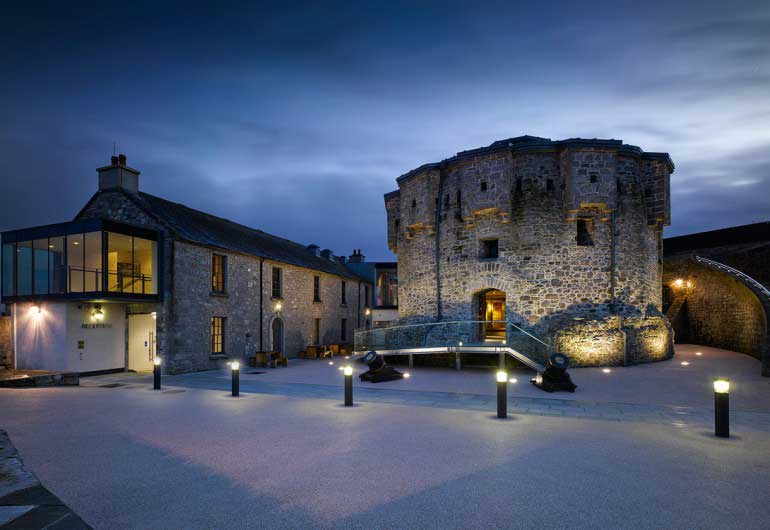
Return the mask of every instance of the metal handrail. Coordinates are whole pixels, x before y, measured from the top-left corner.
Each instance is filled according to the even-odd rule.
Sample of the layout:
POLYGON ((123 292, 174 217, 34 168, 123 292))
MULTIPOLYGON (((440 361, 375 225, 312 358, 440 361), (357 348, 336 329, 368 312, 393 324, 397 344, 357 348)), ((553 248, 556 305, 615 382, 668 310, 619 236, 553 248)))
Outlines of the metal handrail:
POLYGON ((770 290, 761 283, 744 273, 727 265, 699 256, 695 256, 695 260, 697 261, 725 271, 731 274, 739 277, 751 284, 765 296, 770 300, 770 290))
POLYGON ((489 324, 500 323, 514 328, 547 347, 550 347, 550 345, 524 329, 510 322, 502 320, 455 320, 453 321, 430 322, 414 324, 409 324, 369 329, 361 328, 355 330, 355 334, 367 332, 383 332, 389 330, 409 328, 435 326, 461 324, 489 324))

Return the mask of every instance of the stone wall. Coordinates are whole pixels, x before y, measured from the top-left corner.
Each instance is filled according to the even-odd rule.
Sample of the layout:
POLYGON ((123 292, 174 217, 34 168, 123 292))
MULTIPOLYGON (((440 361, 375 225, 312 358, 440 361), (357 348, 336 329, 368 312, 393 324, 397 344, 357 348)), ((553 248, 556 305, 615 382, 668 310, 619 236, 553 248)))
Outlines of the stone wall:
POLYGON ((11 336, 11 318, 8 316, 0 316, 0 368, 12 368, 11 336))
POLYGON ((696 263, 686 255, 667 258, 664 265, 663 283, 671 294, 672 308, 669 312, 677 311, 677 318, 672 315, 677 331, 677 342, 687 342, 742 352, 761 359, 767 348, 768 323, 765 309, 759 298, 745 285, 727 274, 696 263))
MULTIPOLYGON (((507 321, 539 330, 562 345, 584 344, 569 350, 577 364, 620 364, 612 328, 605 319, 612 315, 640 318, 661 308, 661 231, 668 218, 668 179, 672 168, 657 157, 649 158, 616 145, 589 144, 561 147, 483 149, 462 153, 440 164, 430 164, 398 178, 399 190, 386 196, 389 247, 398 253, 399 315, 404 322, 478 319, 478 294, 493 288, 506 293, 507 321), (577 222, 586 223, 594 245, 577 245, 577 222), (484 259, 481 252, 485 239, 498 241, 498 259, 484 259), (574 318, 597 320, 557 336, 558 326, 574 323, 574 318), (589 354, 588 343, 606 341, 602 354, 589 354), (593 340, 592 327, 606 330, 604 339, 593 340)), ((669 356, 670 348, 644 354, 651 341, 641 339, 633 346, 640 351, 624 357, 635 362, 669 356)), ((644 327, 657 326, 658 334, 666 338, 671 331, 662 318, 648 320, 644 327)))

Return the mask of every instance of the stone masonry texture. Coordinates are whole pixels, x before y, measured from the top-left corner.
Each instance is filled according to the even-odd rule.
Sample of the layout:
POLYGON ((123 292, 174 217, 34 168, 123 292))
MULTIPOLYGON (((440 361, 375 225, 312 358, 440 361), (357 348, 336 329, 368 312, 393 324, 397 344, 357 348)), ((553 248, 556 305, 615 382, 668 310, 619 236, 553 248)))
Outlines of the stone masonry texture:
POLYGON ((313 319, 320 318, 320 344, 353 342, 354 329, 365 326, 365 310, 372 302, 365 299, 366 283, 306 268, 175 239, 168 229, 139 208, 119 192, 101 192, 78 217, 116 220, 159 230, 163 237, 163 294, 161 303, 149 307, 145 304, 139 310, 156 312, 157 354, 164 358, 164 369, 172 374, 218 368, 223 362, 223 356, 211 356, 211 317, 225 317, 225 357, 239 358, 247 352, 273 350, 272 323, 277 317, 283 321, 285 355, 292 357, 312 343, 313 319), (213 253, 227 256, 226 293, 222 295, 211 293, 211 266, 213 253), (283 299, 272 300, 272 267, 280 267, 282 271, 283 299), (313 276, 320 276, 320 302, 313 302, 313 276), (341 303, 341 286, 343 280, 346 286, 346 305, 341 303), (342 319, 347 319, 347 339, 342 341, 342 319), (282 311, 276 312, 276 302, 282 302, 282 311), (262 318, 260 323, 260 284, 262 305, 262 318))
POLYGON ((0 368, 12 368, 11 347, 11 319, 7 316, 0 316, 0 368))
POLYGON ((556 142, 530 136, 495 142, 489 147, 463 152, 438 164, 427 164, 398 178, 399 190, 385 195, 389 247, 398 254, 399 316, 404 323, 478 319, 479 295, 492 288, 505 292, 506 320, 533 332, 570 357, 573 365, 617 365, 665 359, 673 355, 673 333, 661 311, 661 232, 669 222, 669 181, 673 166, 667 154, 647 153, 618 141, 572 139, 556 142), (498 240, 499 258, 482 258, 483 240, 498 240), (593 245, 578 245, 578 223, 586 227, 593 239, 593 245))

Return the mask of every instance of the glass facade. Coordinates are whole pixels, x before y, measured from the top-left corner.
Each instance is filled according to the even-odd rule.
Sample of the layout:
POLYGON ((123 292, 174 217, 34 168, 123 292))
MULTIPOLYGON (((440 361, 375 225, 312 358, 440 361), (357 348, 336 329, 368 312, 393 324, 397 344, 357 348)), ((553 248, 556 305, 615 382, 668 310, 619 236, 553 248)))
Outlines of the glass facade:
POLYGON ((125 226, 126 233, 122 233, 123 225, 105 221, 94 220, 82 222, 75 222, 3 233, 2 258, 2 298, 91 293, 114 293, 138 295, 156 295, 158 291, 158 256, 157 241, 149 238, 158 236, 154 232, 133 227, 125 226), (110 230, 98 229, 104 224, 109 224, 110 230), (149 236, 138 237, 137 233, 149 236))

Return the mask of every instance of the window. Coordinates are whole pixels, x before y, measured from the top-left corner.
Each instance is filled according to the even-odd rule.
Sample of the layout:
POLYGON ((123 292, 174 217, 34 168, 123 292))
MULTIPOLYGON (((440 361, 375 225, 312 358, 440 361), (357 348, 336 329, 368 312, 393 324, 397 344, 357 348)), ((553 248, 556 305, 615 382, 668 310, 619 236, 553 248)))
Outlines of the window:
POLYGON ((282 298, 282 271, 280 267, 272 267, 272 298, 282 298))
POLYGON ((211 324, 211 353, 215 355, 225 355, 225 317, 212 317, 211 324))
POLYGON ((487 183, 485 182, 481 182, 480 187, 482 192, 487 191, 487 183))
POLYGON ((498 239, 491 239, 487 240, 481 240, 480 253, 480 259, 494 259, 498 258, 498 239))
POLYGON ((108 290, 115 292, 142 294, 157 294, 157 242, 149 240, 117 233, 107 232, 107 260, 108 290))
POLYGON ((591 174, 590 177, 590 182, 592 183, 596 183, 598 179, 598 176, 595 174, 591 174))
POLYGON ((16 246, 12 243, 4 243, 2 246, 2 286, 1 291, 4 296, 15 296, 15 288, 14 271, 15 269, 14 262, 16 255, 16 246))
POLYGON ((343 318, 342 320, 341 318, 341 341, 344 341, 343 342, 347 340, 347 319, 343 318))
POLYGON ((515 192, 517 193, 521 193, 522 191, 522 179, 517 177, 515 187, 515 192))
POLYGON ((314 276, 313 281, 313 301, 316 302, 320 302, 320 277, 318 276, 314 276))
POLYGON ((226 271, 226 256, 216 254, 212 254, 212 293, 225 293, 226 271))
POLYGON ((371 305, 370 298, 370 294, 369 285, 365 285, 365 295, 364 299, 365 303, 365 306, 368 307, 371 305))
POLYGON ((549 191, 553 191, 554 189, 554 183, 553 179, 547 179, 546 182, 546 190, 549 191))
POLYGON ((341 302, 342 306, 347 304, 346 295, 346 281, 341 281, 341 302))
POLYGON ((320 318, 314 318, 313 321, 312 337, 312 341, 313 345, 318 345, 320 342, 320 318))
POLYGON ((591 246, 594 244, 593 239, 593 228, 591 220, 585 219, 578 219, 577 224, 577 235, 576 240, 578 245, 583 246, 591 246))
POLYGON ((33 245, 34 250, 33 281, 35 294, 47 294, 49 278, 48 269, 49 264, 48 253, 48 239, 42 239, 34 240, 33 245))
POLYGON ((416 199, 413 199, 412 202, 412 206, 413 210, 417 206, 416 199))
POLYGON ((16 292, 17 295, 32 295, 32 260, 33 250, 31 241, 17 242, 16 257, 17 285, 16 292))

